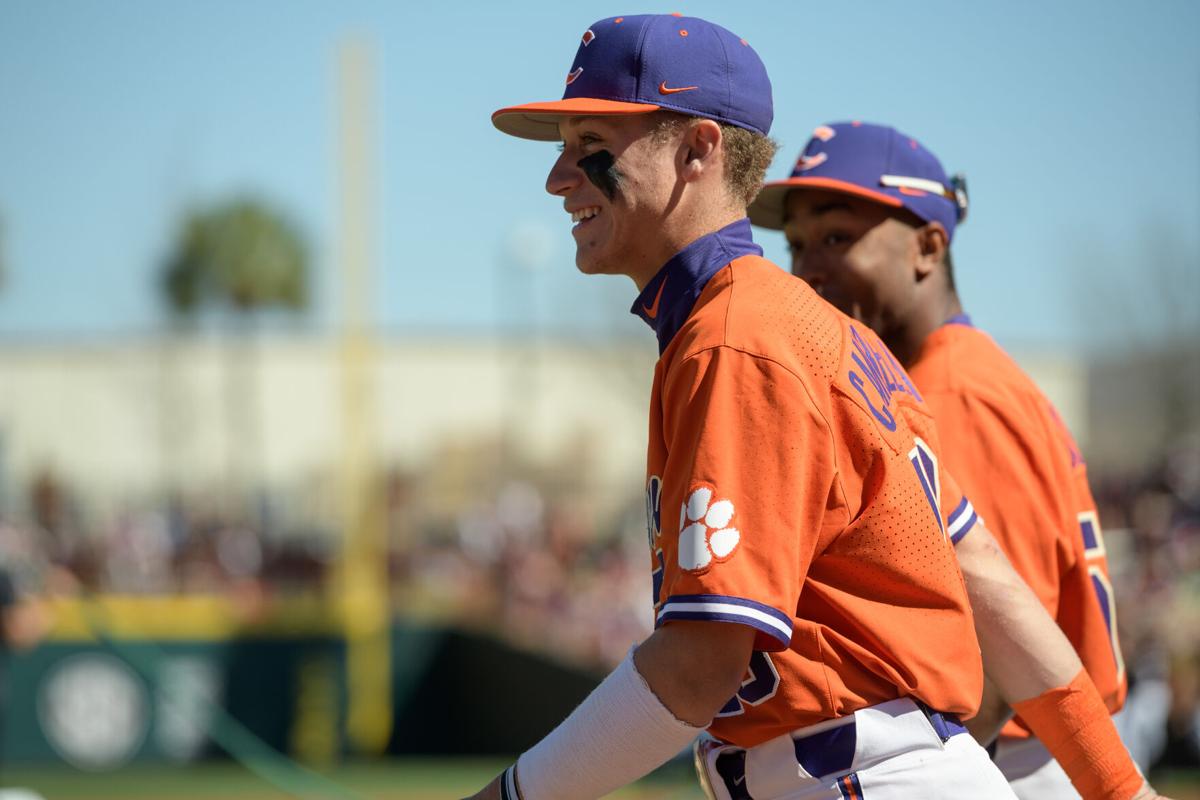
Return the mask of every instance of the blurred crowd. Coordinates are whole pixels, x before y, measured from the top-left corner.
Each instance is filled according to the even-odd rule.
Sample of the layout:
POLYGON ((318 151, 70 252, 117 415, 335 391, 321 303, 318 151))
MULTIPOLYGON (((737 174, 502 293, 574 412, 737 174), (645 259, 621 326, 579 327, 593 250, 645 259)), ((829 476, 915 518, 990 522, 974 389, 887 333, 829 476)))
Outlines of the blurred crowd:
POLYGON ((1120 639, 1130 680, 1130 695, 1120 721, 1123 735, 1141 764, 1200 765, 1200 446, 1194 441, 1180 445, 1149 471, 1135 474, 1092 476, 1092 486, 1100 512, 1117 601, 1120 639))
POLYGON ((319 584, 331 559, 334 543, 330 530, 274 523, 271 505, 265 501, 252 508, 233 505, 214 495, 173 496, 159 503, 130 503, 114 511, 86 507, 57 474, 46 470, 32 479, 22 502, 8 502, 0 511, 0 560, 20 590, 45 595, 214 593, 247 580, 264 581, 285 590, 319 584))
POLYGON ((456 610, 462 622, 501 631, 513 641, 589 668, 608 670, 619 662, 633 642, 642 640, 652 629, 650 558, 647 542, 644 501, 619 510, 612 519, 599 520, 577 502, 549 499, 532 482, 514 481, 504 485, 494 498, 481 499, 463 511, 447 528, 424 538, 396 565, 395 574, 410 608, 426 606, 456 610))
MULTIPOLYGON (((630 498, 624 505, 589 502, 588 491, 532 476, 497 481, 492 489, 434 507, 426 487, 409 473, 388 478, 385 503, 394 612, 474 629, 591 669, 608 669, 652 629, 651 592, 644 506, 636 487, 607 488, 630 498)), ((337 560, 339 534, 333 522, 282 513, 268 501, 236 506, 206 496, 174 497, 160 504, 105 514, 84 513, 63 482, 47 471, 25 488, 22 502, 8 502, 0 511, 0 562, 20 589, 31 594, 235 592, 248 582, 277 593, 325 591, 337 560)), ((1130 700, 1119 722, 1140 763, 1200 766, 1200 445, 1181 446, 1147 472, 1092 476, 1118 601, 1120 634, 1131 684, 1130 700)))

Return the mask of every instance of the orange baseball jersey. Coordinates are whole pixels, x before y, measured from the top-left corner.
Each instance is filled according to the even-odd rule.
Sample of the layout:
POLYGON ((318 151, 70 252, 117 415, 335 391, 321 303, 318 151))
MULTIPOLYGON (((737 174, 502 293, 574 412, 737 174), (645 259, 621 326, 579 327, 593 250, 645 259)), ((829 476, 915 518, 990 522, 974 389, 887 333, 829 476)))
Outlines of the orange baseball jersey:
MULTIPOLYGON (((935 331, 924 343, 910 372, 937 419, 946 464, 975 502, 979 513, 1014 565, 1064 631, 1111 711, 1120 710, 1126 694, 1125 672, 1117 637, 1116 612, 1100 525, 1080 451, 1055 409, 1033 382, 989 336, 973 327, 963 314, 935 331)), ((1027 729, 1016 720, 1005 727, 1002 735, 1029 736, 1027 729)))
POLYGON ((680 620, 708 620, 747 625, 758 631, 747 680, 708 729, 721 740, 748 748, 795 729, 909 695, 938 710, 969 716, 976 712, 982 689, 982 665, 966 593, 951 541, 974 525, 975 513, 939 461, 934 419, 907 375, 873 333, 837 312, 802 282, 762 258, 744 219, 693 243, 671 260, 644 289, 633 309, 655 328, 661 350, 652 392, 648 454, 647 504, 657 626, 680 620))

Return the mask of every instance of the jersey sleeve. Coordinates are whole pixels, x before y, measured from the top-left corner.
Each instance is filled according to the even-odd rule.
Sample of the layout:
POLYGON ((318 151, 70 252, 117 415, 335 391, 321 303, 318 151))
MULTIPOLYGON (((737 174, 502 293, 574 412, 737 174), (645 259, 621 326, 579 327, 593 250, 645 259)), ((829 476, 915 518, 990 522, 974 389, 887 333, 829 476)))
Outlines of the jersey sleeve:
POLYGON ((831 431, 799 378, 772 361, 720 346, 691 356, 674 365, 664 385, 664 435, 668 451, 663 477, 663 579, 655 626, 678 620, 707 620, 747 625, 757 630, 755 649, 773 651, 789 646, 801 587, 810 564, 834 486, 835 474, 831 431))
POLYGON ((957 544, 975 528, 979 521, 978 513, 948 469, 943 461, 940 465, 942 489, 942 512, 946 527, 946 535, 953 544, 957 544))
POLYGON ((926 395, 936 419, 945 466, 972 499, 974 507, 1018 571, 1054 617, 1059 603, 1060 574, 1071 567, 1075 559, 1074 541, 1064 531, 1063 488, 1054 484, 1060 480, 1046 452, 1039 452, 1037 431, 1029 430, 1030 423, 1013 408, 1002 409, 982 399, 951 393, 926 395))

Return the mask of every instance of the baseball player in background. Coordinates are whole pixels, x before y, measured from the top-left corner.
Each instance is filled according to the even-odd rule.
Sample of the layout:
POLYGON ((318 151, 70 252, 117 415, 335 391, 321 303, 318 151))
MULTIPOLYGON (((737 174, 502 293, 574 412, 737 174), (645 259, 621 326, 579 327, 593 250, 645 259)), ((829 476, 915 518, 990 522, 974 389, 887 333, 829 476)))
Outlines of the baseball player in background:
MULTIPOLYGON (((870 326, 905 366, 935 417, 942 445, 940 453, 1015 567, 1069 639, 1084 668, 1062 692, 1046 698, 1009 697, 1020 716, 1003 727, 994 757, 1020 799, 1080 797, 1071 785, 1089 786, 1075 749, 1060 740, 1068 731, 1040 727, 1076 694, 1098 693, 1104 706, 1092 699, 1089 713, 1116 712, 1124 702, 1126 683, 1102 535, 1081 454, 1055 409, 1027 375, 964 313, 954 282, 949 243, 967 208, 962 179, 948 180, 939 160, 916 140, 889 127, 855 122, 818 126, 788 179, 767 184, 749 209, 754 224, 785 231, 792 256, 792 271, 843 312, 870 326), (1047 737, 1045 742, 1031 736, 1031 728, 1047 737)), ((999 707, 989 691, 978 724, 986 739, 999 707)), ((1125 750, 1109 734, 1109 752, 1089 756, 1126 762, 1125 750)), ((985 671, 992 671, 985 647, 985 671)))
MULTIPOLYGON (((518 137, 562 143, 545 185, 572 217, 580 271, 629 275, 641 291, 632 310, 653 328, 661 350, 652 388, 646 492, 656 628, 565 721, 474 797, 481 798, 596 798, 647 773, 708 731, 697 751, 697 768, 710 796, 726 800, 801 798, 1012 798, 1007 782, 960 722, 978 710, 984 674, 963 575, 982 614, 979 629, 1005 697, 1066 685, 1079 659, 1029 590, 1012 572, 942 462, 933 415, 908 376, 869 328, 839 313, 808 286, 762 258, 745 215, 773 154, 771 87, 762 63, 746 40, 703 20, 675 14, 602 19, 583 33, 563 99, 501 109, 492 116, 497 129, 518 137), (988 570, 973 570, 951 540, 968 541, 988 570)), ((1096 772, 1097 797, 1126 799, 1139 793, 1141 776, 1117 770, 1096 772)))

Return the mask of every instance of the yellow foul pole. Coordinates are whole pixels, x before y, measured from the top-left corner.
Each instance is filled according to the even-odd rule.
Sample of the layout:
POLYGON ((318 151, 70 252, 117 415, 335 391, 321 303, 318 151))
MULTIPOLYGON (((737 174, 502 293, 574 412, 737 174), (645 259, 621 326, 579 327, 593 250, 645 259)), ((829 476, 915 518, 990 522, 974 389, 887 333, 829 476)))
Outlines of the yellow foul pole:
POLYGON ((374 196, 373 133, 373 56, 367 44, 355 41, 342 44, 339 55, 339 133, 340 219, 338 264, 341 278, 342 307, 340 340, 342 428, 340 446, 339 493, 343 535, 339 590, 347 650, 347 734, 353 749, 363 754, 381 753, 391 735, 392 715, 387 549, 382 476, 379 467, 372 377, 375 364, 371 318, 374 196))

